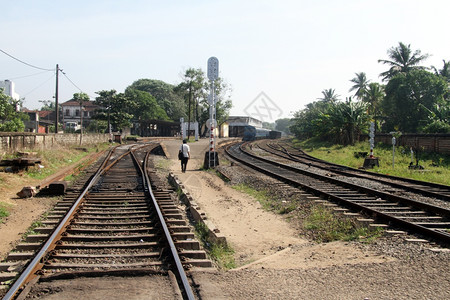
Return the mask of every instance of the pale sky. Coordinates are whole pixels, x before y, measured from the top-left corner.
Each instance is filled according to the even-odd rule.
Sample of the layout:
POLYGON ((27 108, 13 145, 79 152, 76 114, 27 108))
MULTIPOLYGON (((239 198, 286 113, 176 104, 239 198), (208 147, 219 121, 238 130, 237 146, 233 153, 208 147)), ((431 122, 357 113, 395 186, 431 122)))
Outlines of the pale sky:
MULTIPOLYGON (((422 65, 443 68, 443 59, 450 60, 450 0, 371 0, 251 1, 239 0, 217 1, 133 1, 80 0, 74 1, 11 1, 2 5, 0 49, 25 62, 41 68, 52 69, 58 64, 75 86, 64 75, 60 75, 59 100, 64 103, 81 90, 94 98, 97 91, 115 89, 120 92, 140 78, 158 79, 173 84, 181 83, 181 75, 188 67, 201 68, 206 72, 208 57, 218 57, 220 75, 232 87, 233 115, 252 115, 259 107, 263 121, 272 122, 281 117, 289 117, 307 104, 321 97, 324 89, 334 88, 343 100, 350 95, 351 79, 359 72, 365 72, 372 82, 381 82, 380 73, 388 69, 386 65, 379 64, 377 59, 388 59, 386 51, 402 42, 431 55, 422 65), (265 113, 261 105, 265 101, 271 109, 265 113)), ((21 64, 0 52, 0 80, 10 79, 15 82, 16 92, 25 97, 24 106, 31 109, 41 108, 40 100, 51 100, 55 93, 55 75, 21 64)))

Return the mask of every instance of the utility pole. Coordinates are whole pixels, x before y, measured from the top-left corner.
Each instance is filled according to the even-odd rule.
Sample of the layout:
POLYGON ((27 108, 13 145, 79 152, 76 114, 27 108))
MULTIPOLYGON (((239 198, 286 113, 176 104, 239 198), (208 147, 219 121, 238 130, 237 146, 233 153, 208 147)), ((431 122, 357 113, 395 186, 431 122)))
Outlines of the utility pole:
POLYGON ((60 65, 56 64, 56 81, 55 98, 55 111, 56 109, 55 115, 56 113, 55 120, 55 133, 58 133, 58 129, 59 113, 58 96, 58 80, 59 70, 59 66, 60 65))
POLYGON ((111 124, 110 117, 111 101, 110 94, 108 97, 108 105, 107 109, 108 115, 108 127, 109 141, 111 144, 112 140, 111 124))
POLYGON ((83 108, 82 103, 83 105, 83 100, 80 100, 80 146, 82 145, 83 133, 83 108))
POLYGON ((191 103, 192 87, 192 79, 189 83, 189 93, 188 116, 188 142, 190 138, 190 130, 191 114, 191 103))

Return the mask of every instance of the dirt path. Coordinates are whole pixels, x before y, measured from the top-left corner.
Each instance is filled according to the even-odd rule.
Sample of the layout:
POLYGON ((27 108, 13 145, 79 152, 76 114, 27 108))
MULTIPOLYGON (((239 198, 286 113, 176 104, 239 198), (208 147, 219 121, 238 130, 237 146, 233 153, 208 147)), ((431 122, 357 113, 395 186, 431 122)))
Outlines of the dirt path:
POLYGON ((39 220, 40 216, 45 212, 54 206, 57 201, 57 198, 31 198, 21 199, 15 194, 18 192, 25 186, 35 186, 39 184, 39 181, 30 179, 26 180, 16 175, 5 173, 0 173, 1 178, 4 183, 0 189, 0 202, 7 203, 10 207, 10 214, 0 225, 0 260, 3 260, 21 239, 23 235, 31 225, 35 221, 39 220))
MULTIPOLYGON (((199 170, 203 164, 203 158, 208 145, 208 140, 200 140, 199 142, 190 144, 192 159, 188 162, 187 173, 182 173, 177 161, 173 160, 171 170, 178 177, 207 216, 226 237, 236 254, 235 258, 241 268, 274 268, 278 269, 293 268, 325 267, 335 265, 383 262, 389 260, 373 253, 362 251, 342 242, 316 245, 298 237, 294 228, 282 217, 271 212, 265 211, 255 199, 244 193, 237 191, 224 183, 220 178, 213 174, 199 170)), ((180 141, 168 141, 164 143, 171 159, 176 157, 180 141)))

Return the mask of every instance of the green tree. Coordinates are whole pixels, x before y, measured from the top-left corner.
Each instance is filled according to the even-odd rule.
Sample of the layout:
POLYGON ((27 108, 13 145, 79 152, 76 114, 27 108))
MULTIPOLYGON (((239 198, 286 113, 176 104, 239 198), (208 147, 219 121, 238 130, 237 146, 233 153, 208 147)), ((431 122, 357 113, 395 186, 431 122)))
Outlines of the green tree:
POLYGON ((29 119, 28 115, 17 111, 16 108, 20 103, 20 101, 15 100, 7 95, 3 94, 3 89, 0 89, 0 132, 20 132, 24 131, 25 127, 24 122, 29 119))
MULTIPOLYGON (((219 78, 215 80, 214 89, 215 93, 216 113, 216 117, 217 123, 219 127, 228 119, 230 111, 232 107, 231 92, 231 88, 220 76, 219 78)), ((208 93, 203 100, 200 101, 201 110, 200 119, 200 124, 204 125, 209 118, 209 104, 206 96, 210 94, 208 89, 208 93)))
POLYGON ((75 93, 74 92, 73 97, 72 99, 80 103, 87 101, 91 100, 90 99, 89 96, 85 93, 83 92, 79 92, 81 93, 75 93))
POLYGON ((333 89, 329 88, 331 89, 326 89, 322 91, 323 98, 317 98, 322 101, 331 103, 333 102, 337 102, 339 99, 340 95, 339 95, 335 93, 335 89, 333 89))
MULTIPOLYGON (((436 67, 432 66, 432 68, 437 76, 442 76, 449 84, 450 86, 450 61, 447 61, 443 60, 443 65, 442 69, 438 70, 436 67)), ((450 88, 444 96, 445 99, 449 101, 450 101, 450 88)))
POLYGON ((356 90, 355 95, 358 99, 362 99, 364 96, 367 90, 368 86, 370 80, 368 80, 365 73, 363 72, 359 72, 361 73, 355 73, 356 76, 352 79, 350 81, 355 84, 350 88, 349 92, 354 91, 356 90))
POLYGON ((294 117, 291 122, 293 123, 289 127, 289 129, 294 135, 300 139, 306 139, 311 138, 315 136, 323 136, 324 132, 322 129, 323 125, 324 124, 320 124, 319 119, 322 114, 327 113, 331 105, 335 102, 330 102, 327 100, 318 100, 320 101, 315 101, 306 105, 305 109, 298 111, 294 113, 294 117))
POLYGON ((138 90, 127 89, 125 93, 125 97, 130 101, 134 103, 133 109, 129 111, 133 116, 133 122, 139 124, 135 132, 142 136, 146 136, 149 131, 148 125, 150 120, 170 120, 166 113, 158 104, 156 100, 152 95, 147 92, 138 90))
POLYGON ((54 111, 55 109, 55 102, 50 100, 39 100, 39 102, 43 103, 43 105, 40 109, 40 111, 54 111))
POLYGON ((425 126, 429 121, 428 115, 435 105, 448 106, 448 101, 444 100, 444 96, 448 91, 448 84, 444 78, 433 74, 424 70, 413 70, 407 73, 400 73, 391 78, 385 89, 386 95, 381 105, 385 119, 382 129, 386 132, 392 131, 396 128, 403 132, 415 133, 419 131, 419 128, 425 126))
POLYGON ((430 133, 450 133, 450 106, 447 101, 447 104, 442 105, 435 103, 431 110, 426 109, 428 112, 428 122, 422 127, 420 129, 421 132, 430 133))
POLYGON ((350 98, 343 102, 331 102, 324 100, 309 103, 304 110, 295 113, 290 128, 291 132, 295 134, 300 139, 304 139, 314 137, 324 140, 346 145, 354 143, 359 137, 359 135, 367 130, 369 117, 367 113, 367 104, 361 101, 353 102, 350 98))
POLYGON ((432 67, 435 73, 435 75, 442 76, 449 82, 450 82, 450 61, 447 61, 443 60, 443 66, 440 70, 433 66, 432 67))
POLYGON ((183 76, 183 81, 175 87, 174 91, 181 97, 185 100, 185 107, 187 107, 186 113, 187 117, 186 121, 190 122, 195 121, 199 121, 200 117, 199 109, 199 102, 207 97, 208 84, 205 78, 204 72, 200 69, 188 68, 183 76))
POLYGON ((170 120, 166 113, 158 104, 156 100, 152 95, 147 92, 138 90, 127 89, 125 93, 126 98, 130 101, 134 102, 134 108, 131 112, 133 113, 135 119, 139 121, 158 120, 170 120))
POLYGON ((384 86, 378 83, 369 83, 367 90, 362 99, 363 102, 367 103, 368 107, 368 113, 374 121, 375 125, 375 129, 378 130, 379 128, 379 121, 381 116, 381 112, 380 107, 385 95, 384 90, 384 86))
POLYGON ((274 123, 267 122, 263 122, 262 124, 262 128, 271 130, 275 130, 275 128, 276 124, 274 123))
POLYGON ((353 145, 358 139, 360 134, 367 130, 369 117, 366 111, 368 106, 364 102, 360 101, 353 102, 350 96, 346 101, 333 104, 327 115, 323 115, 327 119, 325 124, 328 124, 329 128, 324 128, 326 133, 325 136, 331 137, 334 142, 345 145, 353 145))
POLYGON ((396 75, 400 73, 407 73, 413 70, 421 69, 422 70, 427 68, 418 65, 430 56, 427 54, 422 55, 420 50, 413 51, 410 46, 403 43, 399 42, 399 46, 390 48, 387 53, 390 60, 378 60, 379 64, 380 63, 386 64, 390 66, 389 70, 380 74, 383 78, 383 81, 388 80, 392 78, 396 75))
POLYGON ((130 127, 133 116, 131 112, 136 108, 136 104, 133 100, 129 98, 123 93, 118 93, 114 90, 106 91, 108 90, 103 90, 96 93, 100 96, 96 97, 95 103, 103 108, 92 118, 97 120, 101 120, 106 121, 110 120, 113 130, 121 130, 126 127, 130 127))
POLYGON ((186 113, 185 104, 183 98, 175 92, 175 86, 164 82, 160 80, 146 79, 139 79, 131 84, 126 90, 130 89, 144 91, 150 93, 156 100, 158 104, 166 113, 169 118, 174 121, 178 121, 182 117, 186 117, 186 113))
POLYGON ((286 134, 290 134, 290 132, 289 128, 292 123, 292 120, 289 118, 281 118, 283 119, 278 119, 274 122, 276 123, 275 130, 285 132, 286 134))

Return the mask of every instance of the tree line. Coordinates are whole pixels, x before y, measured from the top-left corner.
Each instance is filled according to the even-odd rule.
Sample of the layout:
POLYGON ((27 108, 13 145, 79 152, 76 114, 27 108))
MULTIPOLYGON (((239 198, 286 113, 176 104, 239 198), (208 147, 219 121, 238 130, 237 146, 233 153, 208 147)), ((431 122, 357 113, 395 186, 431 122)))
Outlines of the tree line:
MULTIPOLYGON (((181 83, 174 85, 155 79, 141 79, 137 80, 127 87, 124 92, 118 92, 114 89, 108 90, 103 90, 96 92, 97 96, 94 101, 100 108, 92 118, 87 131, 98 132, 107 132, 108 122, 110 123, 113 131, 119 131, 126 127, 131 127, 134 123, 143 125, 148 121, 154 120, 173 121, 179 121, 181 117, 186 121, 199 121, 200 128, 209 118, 209 108, 208 99, 210 84, 201 68, 189 68, 183 74, 181 83)), ((0 92, 0 131, 24 131, 24 123, 28 118, 27 114, 18 112, 16 108, 21 105, 21 101, 16 101, 0 92)), ((216 116, 219 125, 227 119, 232 106, 231 95, 231 88, 222 78, 218 78, 215 82, 216 116)), ((85 92, 74 93, 72 100, 82 103, 91 100, 85 92)), ((55 109, 54 102, 46 101, 41 110, 51 111, 55 109)))
MULTIPOLYGON (((149 120, 178 121, 182 118, 189 122, 199 121, 200 128, 209 118, 209 109, 208 98, 210 85, 202 69, 188 68, 182 76, 182 82, 177 85, 173 85, 160 80, 152 79, 141 79, 137 80, 127 87, 123 93, 119 93, 115 90, 104 90, 97 92, 95 103, 102 108, 93 116, 94 121, 90 126, 92 130, 106 131, 108 119, 111 124, 113 130, 117 131, 136 123, 142 129, 149 120)), ((221 125, 227 119, 232 106, 230 86, 221 78, 215 81, 216 109, 216 118, 221 125)), ((78 100, 80 96, 74 95, 74 100, 78 100)))
POLYGON ((294 113, 294 118, 291 119, 289 128, 291 132, 301 139, 314 137, 343 145, 352 144, 357 140, 360 134, 367 133, 370 122, 374 122, 376 132, 439 133, 450 133, 450 62, 444 60, 442 69, 433 66, 428 68, 421 65, 430 55, 422 54, 420 50, 413 51, 410 45, 399 42, 398 46, 390 48, 387 53, 389 59, 381 59, 377 62, 390 66, 388 70, 381 73, 382 83, 371 82, 364 72, 355 73, 355 77, 350 80, 353 85, 348 92, 355 92, 353 96, 347 97, 343 102, 333 88, 322 90, 322 97, 313 102, 307 104, 305 108, 294 113))

